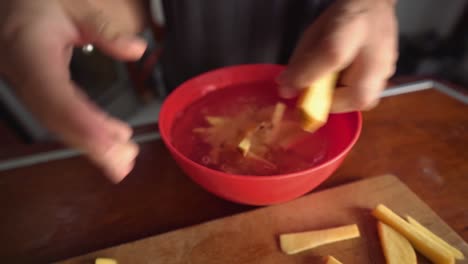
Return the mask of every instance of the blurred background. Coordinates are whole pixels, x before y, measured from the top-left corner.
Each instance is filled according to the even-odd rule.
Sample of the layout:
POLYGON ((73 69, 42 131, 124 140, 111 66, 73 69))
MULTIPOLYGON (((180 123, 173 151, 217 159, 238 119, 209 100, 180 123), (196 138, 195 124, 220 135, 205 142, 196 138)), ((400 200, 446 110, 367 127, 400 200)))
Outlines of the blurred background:
MULTIPOLYGON (((397 6, 397 12, 400 34, 399 38, 400 52, 397 71, 394 78, 413 76, 436 78, 450 82, 462 87, 468 87, 468 0, 413 0, 409 1, 399 0, 397 6)), ((76 49, 70 66, 72 77, 96 103, 112 115, 128 122, 134 127, 156 123, 161 103, 174 85, 167 85, 158 59, 160 54, 161 40, 156 33, 160 29, 153 26, 148 27, 142 35, 147 39, 150 45, 146 53, 140 61, 133 63, 122 63, 114 60, 95 50, 89 53, 76 49)), ((47 130, 43 128, 16 98, 8 85, 0 80, 0 145, 3 147, 16 144, 30 144, 54 140, 47 130)), ((154 19, 159 26, 165 23, 160 1, 150 9, 154 19)))

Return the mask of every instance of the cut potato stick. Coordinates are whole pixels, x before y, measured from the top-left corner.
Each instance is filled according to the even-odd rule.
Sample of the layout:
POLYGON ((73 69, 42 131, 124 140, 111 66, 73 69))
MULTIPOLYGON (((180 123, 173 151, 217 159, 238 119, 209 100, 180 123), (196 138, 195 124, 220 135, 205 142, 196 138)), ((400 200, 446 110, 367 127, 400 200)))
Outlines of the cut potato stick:
POLYGON ((275 106, 271 119, 271 130, 266 133, 265 142, 266 144, 270 144, 275 140, 280 129, 281 124, 281 120, 282 120, 286 109, 286 105, 282 103, 278 102, 275 106))
POLYGON ((297 107, 301 113, 302 118, 302 122, 301 122, 303 129, 309 132, 313 132, 325 124, 327 121, 332 101, 333 92, 339 75, 334 73, 324 76, 312 84, 303 92, 298 101, 297 107))
POLYGON ((205 119, 209 124, 213 126, 220 125, 226 122, 226 119, 222 117, 210 116, 205 116, 205 119))
POLYGON ((320 121, 308 118, 308 117, 303 114, 303 116, 301 122, 301 126, 303 130, 311 133, 314 132, 324 125, 327 122, 325 121, 320 121))
POLYGON ((437 243, 420 232, 415 228, 407 222, 384 205, 380 204, 373 210, 372 214, 378 219, 384 223, 390 226, 408 239, 412 244, 416 250, 417 250, 433 262, 437 264, 451 264, 455 263, 454 258, 451 253, 437 243))
POLYGON ((247 131, 247 132, 243 138, 242 138, 237 147, 242 153, 245 158, 248 154, 252 146, 252 137, 254 133, 256 130, 256 128, 254 128, 247 131))
POLYGON ((414 249, 409 241, 402 235, 386 224, 378 221, 377 225, 378 229, 378 232, 381 244, 386 261, 387 264, 417 264, 417 258, 414 249))
POLYGON ((241 151, 244 157, 247 156, 250 150, 251 146, 251 142, 250 138, 246 137, 241 140, 241 141, 238 145, 238 147, 241 151))
POLYGON ((327 256, 326 259, 326 264, 342 264, 342 262, 341 262, 332 256, 327 256))
POLYGON ((252 152, 248 152, 246 156, 248 158, 249 158, 253 159, 262 163, 266 166, 271 169, 275 169, 278 167, 275 164, 260 156, 252 152))
POLYGON ((95 264, 117 264, 119 263, 115 260, 110 258, 98 258, 95 260, 95 264))
POLYGON ((449 251, 450 251, 453 256, 457 259, 461 260, 465 258, 462 252, 448 243, 428 229, 421 224, 410 216, 406 216, 406 220, 413 226, 417 229, 422 233, 431 238, 449 251))
POLYGON ((286 109, 286 105, 280 102, 275 105, 275 106, 271 114, 271 119, 260 122, 246 132, 244 137, 239 141, 238 148, 242 153, 245 157, 250 152, 254 144, 257 146, 260 144, 267 144, 272 143, 276 136, 280 128, 282 118, 283 118, 286 109))
POLYGON ((208 128, 207 128, 197 127, 199 128, 194 128, 192 131, 195 133, 206 133, 208 130, 208 128))
POLYGON ((348 225, 339 227, 321 230, 303 232, 295 233, 284 234, 280 235, 280 244, 282 251, 288 254, 293 254, 327 244, 344 240, 355 238, 360 236, 359 230, 356 224, 351 224, 353 225, 348 225))
POLYGON ((273 126, 274 127, 278 126, 282 119, 284 115, 286 109, 286 105, 282 103, 277 103, 275 106, 275 107, 274 111, 272 115, 271 122, 273 126))

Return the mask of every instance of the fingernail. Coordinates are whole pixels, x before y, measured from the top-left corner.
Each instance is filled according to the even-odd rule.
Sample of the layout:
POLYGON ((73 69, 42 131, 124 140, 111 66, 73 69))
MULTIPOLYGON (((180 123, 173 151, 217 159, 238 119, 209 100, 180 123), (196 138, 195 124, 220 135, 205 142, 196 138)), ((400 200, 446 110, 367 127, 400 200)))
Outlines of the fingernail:
POLYGON ((106 171, 113 182, 120 182, 130 171, 132 166, 130 166, 134 161, 139 151, 138 145, 132 142, 128 142, 126 143, 121 143, 112 148, 106 156, 103 166, 106 171))
POLYGON ((278 91, 280 96, 281 97, 285 99, 290 99, 295 97, 296 95, 297 97, 297 93, 296 89, 289 87, 280 86, 278 91))
POLYGON ((118 167, 119 168, 114 168, 108 171, 108 174, 111 175, 110 178, 112 182, 116 184, 119 183, 128 176, 133 169, 135 164, 135 160, 132 160, 132 161, 124 166, 118 167))
POLYGON ((147 47, 147 42, 143 39, 137 36, 129 35, 122 35, 124 36, 120 36, 115 40, 117 45, 119 45, 126 49, 130 53, 135 54, 135 56, 141 56, 145 51, 147 47))
POLYGON ((131 138, 133 134, 133 130, 132 127, 125 123, 120 121, 120 120, 112 118, 110 118, 107 120, 110 127, 110 132, 115 140, 119 142, 128 142, 131 138))
POLYGON ((120 165, 119 163, 127 163, 127 164, 135 159, 139 151, 138 145, 132 142, 126 142, 128 143, 119 144, 114 153, 115 155, 113 159, 113 160, 118 163, 116 165, 120 165))

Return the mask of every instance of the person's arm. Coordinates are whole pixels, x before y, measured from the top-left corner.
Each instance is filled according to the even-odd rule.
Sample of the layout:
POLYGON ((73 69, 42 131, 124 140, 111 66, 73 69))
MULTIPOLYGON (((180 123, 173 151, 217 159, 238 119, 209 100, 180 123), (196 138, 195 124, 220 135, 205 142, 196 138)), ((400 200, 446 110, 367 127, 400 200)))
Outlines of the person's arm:
POLYGON ((119 182, 128 174, 133 167, 134 160, 138 152, 138 146, 131 141, 132 129, 126 124, 109 116, 91 102, 70 79, 69 65, 73 47, 88 43, 92 43, 106 53, 118 59, 127 60, 138 60, 146 50, 146 42, 135 35, 142 29, 146 19, 142 10, 141 2, 134 0, 89 0, 85 1, 63 0, 34 1, 28 0, 0 0, 0 73, 13 87, 17 95, 31 112, 51 131, 56 134, 67 144, 81 150, 105 171, 106 175, 114 182, 119 182))
POLYGON ((340 77, 338 81, 338 88, 335 92, 332 105, 332 112, 345 112, 357 110, 367 110, 377 105, 381 91, 385 88, 388 78, 394 74, 398 52, 397 21, 395 15, 395 0, 336 0, 304 33, 285 71, 278 79, 280 90, 284 97, 293 97, 302 89, 307 87, 321 76, 340 71, 340 77))

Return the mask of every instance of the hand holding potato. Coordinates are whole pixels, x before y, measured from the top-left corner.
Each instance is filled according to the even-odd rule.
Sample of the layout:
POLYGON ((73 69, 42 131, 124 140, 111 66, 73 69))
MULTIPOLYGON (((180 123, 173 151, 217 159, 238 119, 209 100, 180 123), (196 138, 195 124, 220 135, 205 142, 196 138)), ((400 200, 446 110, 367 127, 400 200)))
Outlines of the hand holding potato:
POLYGON ((294 97, 299 92, 324 76, 340 72, 337 88, 334 93, 333 102, 331 106, 331 112, 345 112, 369 109, 377 104, 380 93, 384 88, 388 78, 394 74, 397 57, 397 22, 395 17, 394 0, 337 0, 305 31, 299 43, 290 60, 287 68, 277 80, 280 86, 280 93, 285 97, 294 97))

